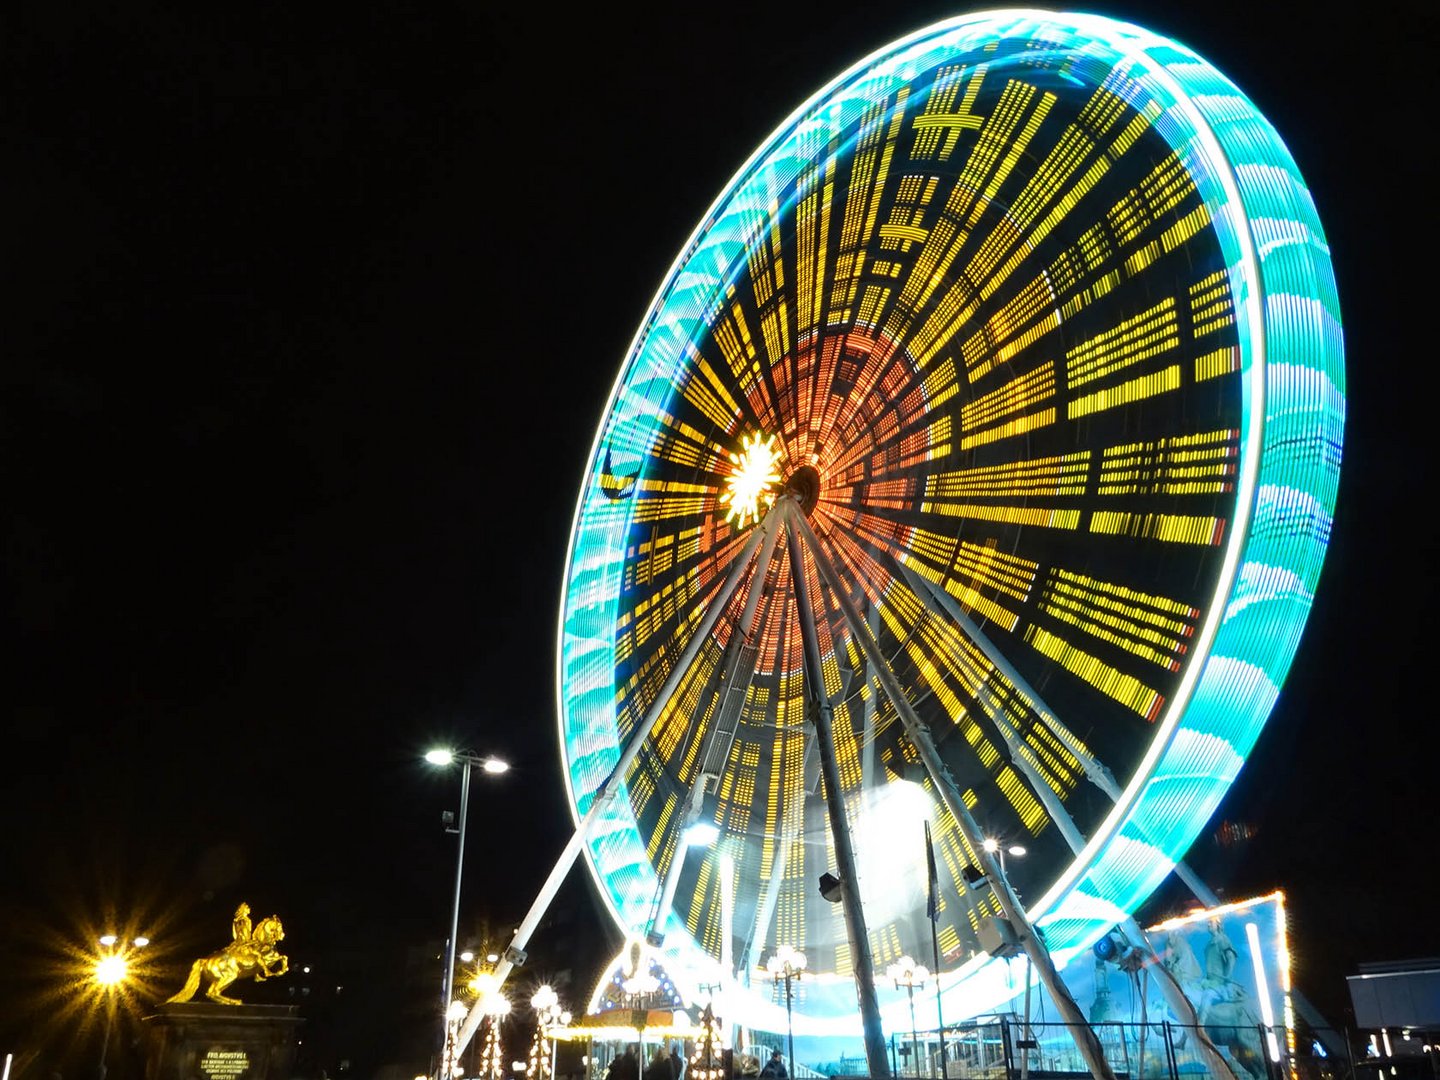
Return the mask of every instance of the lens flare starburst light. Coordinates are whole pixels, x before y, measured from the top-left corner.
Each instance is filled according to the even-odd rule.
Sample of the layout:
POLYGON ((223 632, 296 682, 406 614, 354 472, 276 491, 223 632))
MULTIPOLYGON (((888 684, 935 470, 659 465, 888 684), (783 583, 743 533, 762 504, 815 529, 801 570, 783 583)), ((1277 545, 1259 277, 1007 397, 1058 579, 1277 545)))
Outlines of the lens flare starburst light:
POLYGON ((720 503, 728 505, 726 520, 735 520, 742 529, 750 520, 758 520, 761 503, 768 507, 774 500, 773 488, 782 481, 777 469, 778 457, 773 445, 775 436, 763 436, 758 433, 742 440, 741 453, 728 455, 735 468, 725 482, 726 489, 720 496, 720 503))

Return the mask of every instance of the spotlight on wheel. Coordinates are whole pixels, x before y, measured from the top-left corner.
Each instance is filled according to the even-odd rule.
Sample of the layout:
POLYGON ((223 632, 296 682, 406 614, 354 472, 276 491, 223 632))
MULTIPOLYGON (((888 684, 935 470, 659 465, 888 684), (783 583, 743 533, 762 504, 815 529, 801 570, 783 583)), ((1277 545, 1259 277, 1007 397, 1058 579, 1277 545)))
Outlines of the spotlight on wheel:
POLYGON ((1119 928, 1115 928, 1095 942, 1092 948, 1095 955, 1099 961, 1119 964, 1123 962, 1135 948, 1119 928))

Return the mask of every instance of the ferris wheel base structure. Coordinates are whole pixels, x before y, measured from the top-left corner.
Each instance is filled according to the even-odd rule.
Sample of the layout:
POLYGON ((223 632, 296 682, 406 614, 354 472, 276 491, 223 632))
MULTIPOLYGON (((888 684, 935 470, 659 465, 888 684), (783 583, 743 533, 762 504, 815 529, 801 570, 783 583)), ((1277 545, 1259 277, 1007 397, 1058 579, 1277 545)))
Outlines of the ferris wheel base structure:
MULTIPOLYGON (((1089 15, 1006 9, 961 16, 893 42, 840 75, 789 117, 737 172, 684 245, 635 336, 597 430, 574 519, 560 614, 557 682, 562 763, 576 831, 513 944, 521 951, 566 872, 583 856, 618 927, 657 946, 686 997, 720 983, 732 1021, 771 1030, 783 1015, 800 1038, 853 1032, 865 965, 849 915, 817 892, 852 832, 856 867, 839 875, 857 902, 875 967, 920 948, 932 925, 951 966, 936 976, 946 1016, 983 1014, 1014 997, 1014 974, 980 949, 979 929, 1003 917, 1023 942, 1030 924, 1061 968, 1123 925, 1180 860, 1243 766, 1285 680, 1313 599, 1334 514, 1345 412, 1343 342, 1329 249, 1312 199, 1280 136, 1233 83, 1186 47, 1139 27, 1089 15), (763 957, 789 944, 812 959, 791 1017, 773 1001, 763 957), (983 842, 997 837, 1030 853, 1006 865, 983 842), (701 824, 718 838, 705 848, 685 840, 701 824), (833 732, 819 737, 815 710, 829 711, 833 732)), ((904 1028, 899 1006, 878 1003, 885 1028, 904 1028)))

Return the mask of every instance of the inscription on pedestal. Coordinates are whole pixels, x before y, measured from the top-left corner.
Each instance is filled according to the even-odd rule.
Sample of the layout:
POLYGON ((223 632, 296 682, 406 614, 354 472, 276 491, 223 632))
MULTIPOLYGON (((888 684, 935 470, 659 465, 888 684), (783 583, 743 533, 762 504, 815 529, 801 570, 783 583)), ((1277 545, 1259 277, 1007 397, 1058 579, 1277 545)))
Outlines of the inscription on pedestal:
POLYGON ((148 1033, 146 1080, 292 1080, 297 1031, 301 1021, 294 1006, 264 1005, 225 1005, 210 1003, 166 1003, 159 1006, 155 1015, 146 1018, 148 1033))
POLYGON ((251 1062, 244 1051, 213 1048, 206 1052, 199 1062, 200 1071, 211 1080, 239 1080, 249 1068, 251 1062))

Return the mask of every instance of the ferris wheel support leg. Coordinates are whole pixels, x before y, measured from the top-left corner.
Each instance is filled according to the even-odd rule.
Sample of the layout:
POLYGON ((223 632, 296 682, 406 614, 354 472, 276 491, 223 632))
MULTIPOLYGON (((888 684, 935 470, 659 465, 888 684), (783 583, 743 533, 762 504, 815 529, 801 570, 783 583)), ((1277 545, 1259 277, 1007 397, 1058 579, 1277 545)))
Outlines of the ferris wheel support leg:
POLYGON ((987 877, 1004 914, 1034 966, 1035 972, 1049 993, 1091 1074, 1098 1080, 1116 1080, 1095 1034, 1058 972, 1046 948, 1013 891, 996 855, 984 849, 984 836, 965 803, 951 774, 937 752, 927 724, 915 711, 812 530, 800 514, 792 513, 789 518, 810 548, 821 576, 838 601, 852 634, 870 662, 883 690, 891 701, 943 801, 987 877))
MULTIPOLYGON (((1161 993, 1174 1016, 1183 1024, 1193 1029, 1210 1074, 1225 1080, 1236 1080, 1235 1072, 1206 1033, 1192 1004, 1178 983, 1163 965, 1137 920, 1130 916, 1120 924, 1127 937, 1152 961, 1161 993)), ((992 715, 989 720, 1007 747, 1011 760, 1073 852, 1079 854, 1087 841, 1053 788, 1040 777, 1027 749, 1018 738, 1013 726, 992 715)), ((901 571, 932 612, 938 604, 1006 678, 1045 714, 1042 701, 949 596, 901 563, 901 571)), ((1087 776, 1115 801, 1121 794, 1110 773, 1092 757, 1080 759, 1087 776)), ((1218 900, 1184 863, 1178 863, 1176 869, 1187 881, 1194 878, 1196 895, 1213 907, 1218 900), (1204 889, 1210 898, 1207 902, 1198 889, 1204 889)), ((1059 723, 1046 718, 1053 730, 1059 723)))
MULTIPOLYGON (((771 509, 751 534, 647 712, 634 726, 615 765, 594 792, 591 803, 566 845, 494 971, 496 991, 502 986, 517 961, 523 963, 524 950, 583 848, 591 832, 618 791, 620 784, 637 758, 645 742, 702 646, 709 638, 721 615, 733 596, 763 541, 779 528, 783 514, 778 506, 771 509)), ((456 1042, 456 1055, 462 1054, 484 1017, 478 1001, 462 1024, 456 1042)))
POLYGON ((872 957, 833 739, 832 706, 824 685, 823 667, 813 609, 808 592, 802 554, 802 542, 796 523, 804 514, 788 495, 778 504, 787 508, 789 550, 798 617, 804 648, 804 682, 814 706, 815 740, 820 761, 825 797, 839 874, 842 880, 841 900, 853 957, 853 967, 862 1021, 862 1031, 870 1077, 881 1080, 890 1076, 882 1023, 880 1018, 872 957))

